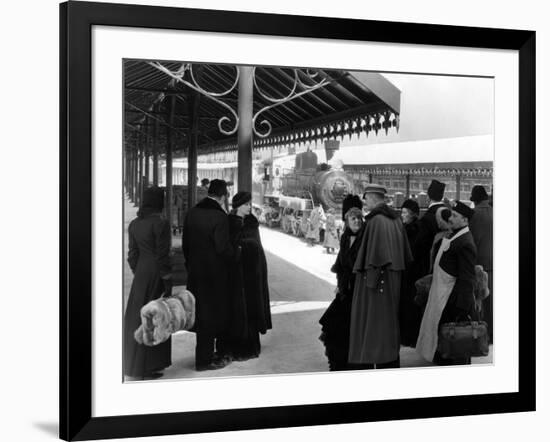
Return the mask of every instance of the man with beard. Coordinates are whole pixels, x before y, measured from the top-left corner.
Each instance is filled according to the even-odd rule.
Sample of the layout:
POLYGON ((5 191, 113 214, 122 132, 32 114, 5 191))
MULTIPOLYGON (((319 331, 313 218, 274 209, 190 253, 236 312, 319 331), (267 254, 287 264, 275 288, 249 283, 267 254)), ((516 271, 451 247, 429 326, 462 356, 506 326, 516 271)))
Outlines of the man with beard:
POLYGON ((215 179, 209 183, 208 196, 187 212, 182 235, 182 246, 188 273, 187 289, 196 297, 196 367, 197 371, 219 369, 231 362, 230 356, 218 353, 221 340, 227 337, 229 325, 229 270, 234 257, 234 249, 230 242, 228 215, 226 211, 228 194, 226 181, 215 179))
POLYGON ((412 258, 405 230, 399 217, 384 201, 386 190, 382 185, 370 184, 365 189, 364 197, 366 209, 370 212, 366 215, 362 238, 353 269, 356 275, 351 311, 349 360, 350 368, 364 369, 369 368, 398 368, 400 364, 399 352, 400 346, 399 311, 401 279, 407 264, 412 258))

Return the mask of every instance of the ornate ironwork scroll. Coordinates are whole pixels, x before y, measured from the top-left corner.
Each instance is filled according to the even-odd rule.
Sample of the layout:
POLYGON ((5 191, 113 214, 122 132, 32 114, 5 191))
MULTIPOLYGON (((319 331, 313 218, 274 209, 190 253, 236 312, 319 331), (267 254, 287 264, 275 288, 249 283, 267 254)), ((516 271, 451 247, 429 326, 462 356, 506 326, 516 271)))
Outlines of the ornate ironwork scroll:
POLYGON ((231 123, 231 118, 223 115, 218 121, 218 128, 223 135, 234 135, 237 131, 239 122, 239 118, 236 112, 230 105, 219 99, 231 93, 238 84, 239 78, 239 71, 236 66, 236 73, 235 80, 230 88, 222 92, 213 92, 201 87, 195 78, 192 64, 186 64, 177 72, 173 72, 158 62, 149 62, 148 64, 164 73, 180 83, 184 84, 202 95, 214 101, 229 111, 235 121, 234 126, 229 130, 223 129, 223 124, 227 122, 231 123), (184 77, 186 71, 189 71, 190 75, 191 81, 187 81, 184 77))
POLYGON ((318 72, 312 71, 308 68, 305 72, 299 69, 293 69, 294 73, 293 83, 288 94, 284 97, 278 98, 273 97, 265 93, 257 83, 256 69, 254 66, 253 73, 253 77, 256 90, 266 101, 273 103, 260 109, 253 117, 253 128, 254 134, 261 138, 266 138, 271 134, 272 126, 270 122, 266 120, 261 120, 258 124, 267 128, 266 132, 260 132, 256 127, 256 121, 261 114, 275 107, 286 103, 296 98, 312 92, 329 84, 331 81, 325 78, 318 82, 313 79, 318 76, 318 72), (309 85, 305 83, 300 76, 300 73, 305 76, 315 84, 309 85), (299 86, 302 90, 301 92, 296 92, 299 86))

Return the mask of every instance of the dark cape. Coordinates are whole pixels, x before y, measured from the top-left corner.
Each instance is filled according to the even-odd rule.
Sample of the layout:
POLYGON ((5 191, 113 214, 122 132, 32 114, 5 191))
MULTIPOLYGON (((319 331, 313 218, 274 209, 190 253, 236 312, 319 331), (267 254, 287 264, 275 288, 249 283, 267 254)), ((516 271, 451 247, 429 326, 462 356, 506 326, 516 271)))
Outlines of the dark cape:
POLYGON ((348 368, 349 341, 351 306, 355 281, 355 276, 353 272, 353 268, 361 240, 362 228, 355 236, 347 226, 341 237, 339 252, 331 271, 336 273, 338 293, 318 322, 322 325, 322 333, 321 337, 326 349, 325 353, 329 362, 330 371, 344 370, 348 368), (356 238, 351 246, 351 238, 356 238))
POLYGON ((170 265, 169 256, 171 236, 169 223, 159 213, 143 214, 131 222, 128 229, 129 246, 128 255, 128 263, 134 275, 125 313, 124 324, 124 371, 127 376, 142 377, 163 369, 171 364, 171 337, 165 342, 153 347, 138 344, 134 338, 134 333, 141 323, 140 311, 144 305, 162 295, 164 288, 161 277, 170 273, 170 265))
POLYGON ((231 242, 238 252, 230 273, 230 284, 232 295, 230 311, 231 311, 230 334, 233 339, 232 350, 235 357, 251 357, 258 356, 260 352, 259 334, 264 334, 272 328, 267 263, 259 232, 259 223, 255 216, 249 214, 243 218, 231 213, 228 218, 231 242))
POLYGON ((394 211, 385 204, 381 204, 373 209, 366 217, 366 221, 354 269, 356 275, 351 314, 349 363, 361 365, 366 364, 389 364, 399 360, 400 341, 399 318, 399 304, 402 273, 412 258, 406 234, 401 220, 394 211))

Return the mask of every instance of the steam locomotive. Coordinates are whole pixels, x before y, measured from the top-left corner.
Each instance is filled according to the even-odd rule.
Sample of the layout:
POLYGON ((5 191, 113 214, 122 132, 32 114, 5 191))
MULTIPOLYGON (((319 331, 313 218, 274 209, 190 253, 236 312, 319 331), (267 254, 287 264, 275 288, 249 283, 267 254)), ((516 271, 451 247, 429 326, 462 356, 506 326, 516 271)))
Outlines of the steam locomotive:
POLYGON ((340 219, 343 199, 349 193, 353 192, 354 186, 353 179, 340 167, 332 168, 325 163, 319 164, 317 156, 314 152, 308 150, 295 156, 293 167, 287 168, 280 164, 275 163, 271 165, 273 176, 269 179, 266 167, 264 183, 260 186, 256 184, 253 188, 253 196, 259 207, 260 220, 271 227, 279 225, 286 232, 301 236, 305 233, 306 222, 313 207, 319 205, 326 211, 332 209, 340 219))
POLYGON ((333 209, 337 212, 341 211, 343 198, 354 189, 353 179, 345 172, 341 169, 332 168, 324 163, 319 165, 317 161, 317 156, 314 152, 308 151, 296 155, 294 169, 283 171, 279 181, 279 187, 274 190, 282 196, 293 197, 310 201, 314 205, 322 205, 324 210, 333 209))

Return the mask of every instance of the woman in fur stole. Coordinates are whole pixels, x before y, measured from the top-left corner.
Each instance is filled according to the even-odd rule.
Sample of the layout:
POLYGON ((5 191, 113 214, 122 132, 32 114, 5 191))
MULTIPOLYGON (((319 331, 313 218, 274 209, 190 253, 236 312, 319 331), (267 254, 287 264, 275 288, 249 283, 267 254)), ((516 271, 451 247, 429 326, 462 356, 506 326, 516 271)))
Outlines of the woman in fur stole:
POLYGON ((348 359, 350 324, 351 306, 355 280, 353 268, 359 247, 363 224, 362 203, 359 197, 350 195, 343 200, 343 212, 346 227, 341 237, 339 253, 334 264, 331 269, 337 276, 337 287, 335 291, 336 296, 319 321, 322 327, 321 340, 324 344, 326 349, 325 353, 328 359, 330 371, 348 370, 348 359))
POLYGON ((232 210, 229 215, 230 237, 235 247, 238 251, 237 258, 231 277, 232 295, 232 316, 230 333, 232 337, 226 345, 234 360, 241 361, 258 357, 261 351, 260 334, 265 334, 267 330, 272 328, 269 292, 267 276, 267 262, 260 238, 258 221, 255 216, 251 214, 251 193, 240 191, 232 197, 232 210))
POLYGON ((160 297, 164 291, 171 293, 169 250, 170 252, 171 235, 169 222, 161 214, 164 204, 164 190, 157 187, 151 187, 144 191, 141 206, 135 219, 129 224, 128 231, 129 248, 128 255, 128 263, 134 275, 126 309, 124 323, 124 373, 128 376, 140 379, 152 379, 162 376, 159 372, 171 364, 171 339, 152 347, 137 343, 134 337, 134 332, 141 325, 140 309, 152 300, 160 297))

